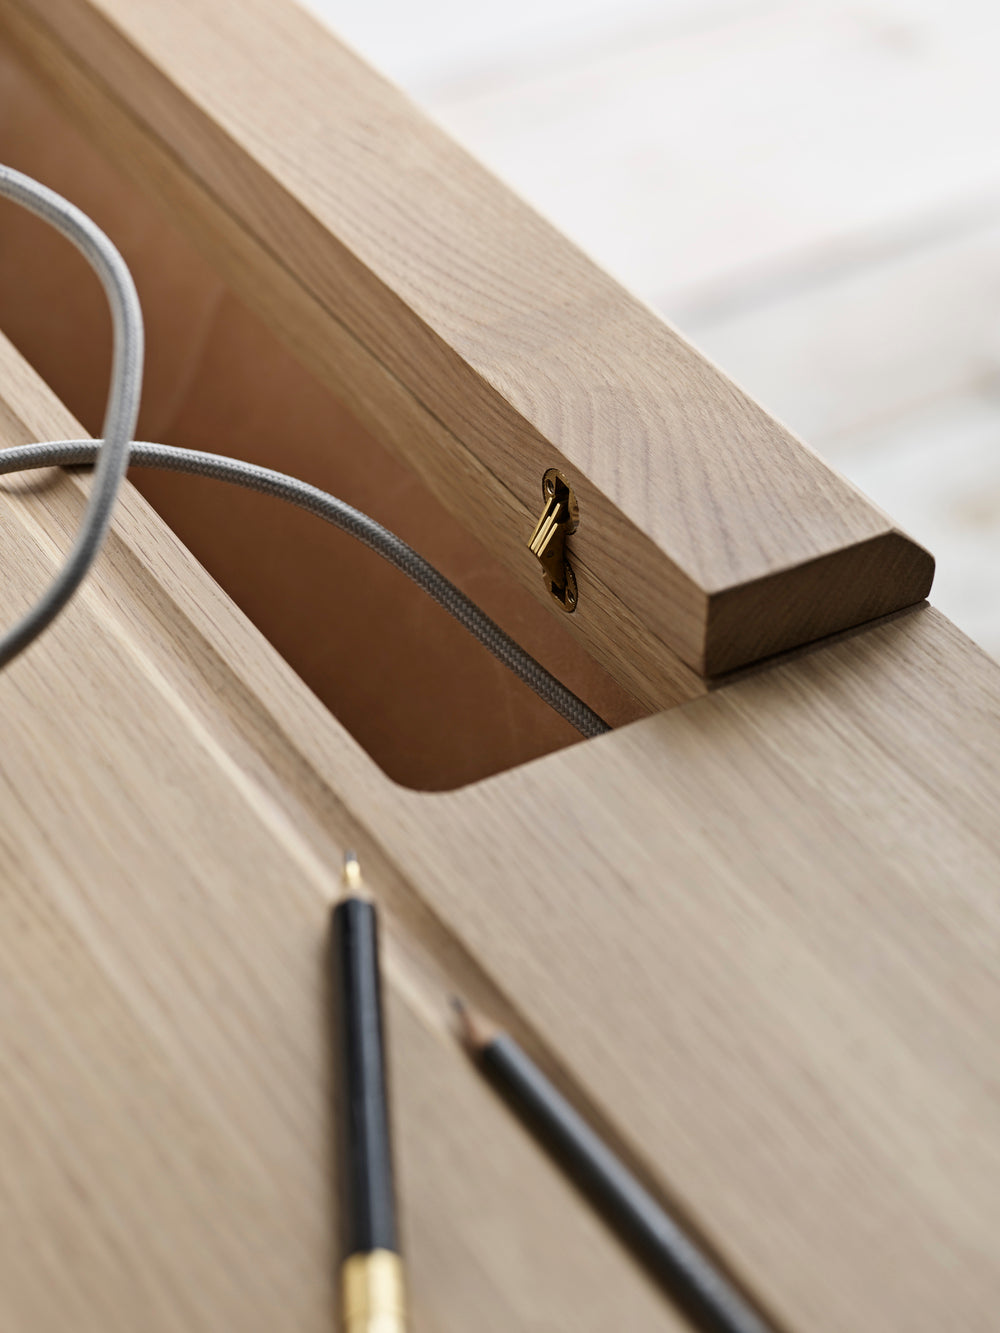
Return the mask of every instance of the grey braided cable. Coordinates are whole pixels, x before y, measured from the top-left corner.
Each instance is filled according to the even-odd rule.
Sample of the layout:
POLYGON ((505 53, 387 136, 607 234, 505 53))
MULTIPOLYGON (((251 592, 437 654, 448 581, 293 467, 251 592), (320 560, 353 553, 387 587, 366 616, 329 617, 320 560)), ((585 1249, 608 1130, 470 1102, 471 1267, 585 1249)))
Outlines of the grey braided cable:
POLYGON ((101 444, 93 485, 79 533, 65 563, 47 589, 19 622, 0 636, 0 668, 6 665, 50 625, 83 581, 105 538, 121 483, 125 474, 140 401, 144 342, 141 311, 132 278, 120 254, 105 234, 79 209, 48 188, 7 167, 0 164, 0 195, 22 206, 62 233, 83 255, 99 277, 110 306, 113 329, 113 362, 101 444))
MULTIPOLYGON (((452 583, 394 533, 344 501, 304 481, 270 469, 220 455, 144 442, 133 442, 130 454, 131 465, 158 468, 221 480, 285 500, 330 523, 363 543, 408 577, 442 607, 543 700, 587 738, 606 733, 610 728, 598 715, 553 676, 452 583)), ((68 466, 92 463, 100 451, 100 442, 91 439, 40 443, 0 450, 0 474, 49 466, 68 466)))
POLYGON ((26 445, 0 452, 0 473, 47 466, 97 463, 92 490, 77 539, 58 575, 26 615, 0 638, 0 669, 15 657, 50 625, 83 581, 106 535, 117 495, 131 455, 135 463, 224 480, 288 501, 328 521, 365 544, 412 580, 447 611, 507 667, 585 736, 596 736, 610 729, 592 710, 539 664, 464 594, 402 540, 361 512, 311 485, 269 469, 212 454, 132 442, 141 394, 143 351, 143 325, 138 298, 127 266, 107 236, 79 209, 48 188, 0 164, 0 195, 26 208, 57 229, 78 248, 97 273, 110 305, 113 328, 113 365, 101 441, 83 440, 26 445))

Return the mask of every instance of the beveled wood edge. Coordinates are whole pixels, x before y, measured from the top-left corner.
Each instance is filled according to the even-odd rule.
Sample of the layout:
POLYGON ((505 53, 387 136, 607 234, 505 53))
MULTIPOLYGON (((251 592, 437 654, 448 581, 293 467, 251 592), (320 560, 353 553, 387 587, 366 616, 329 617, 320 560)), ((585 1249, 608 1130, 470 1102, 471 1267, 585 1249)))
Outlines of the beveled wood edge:
POLYGON ((935 560, 929 553, 895 528, 883 534, 841 549, 822 559, 771 575, 751 585, 710 594, 708 649, 700 667, 711 678, 830 637, 925 601, 933 583, 935 560), (778 626, 767 616, 767 606, 777 601, 786 607, 786 621, 778 626), (880 575, 885 569, 893 570, 891 595, 880 575))
MULTIPOLYGON (((582 580, 580 609, 565 622, 597 659, 649 708, 663 707, 703 692, 700 679, 918 601, 927 594, 932 563, 924 550, 897 532, 879 511, 779 427, 642 305, 633 300, 432 127, 409 103, 299 11, 272 0, 244 16, 248 46, 265 37, 268 17, 278 15, 293 31, 270 75, 296 82, 296 42, 309 38, 308 76, 318 60, 349 74, 367 134, 400 136, 462 180, 478 225, 488 232, 498 211, 538 270, 539 304, 563 268, 592 298, 579 317, 591 335, 561 346, 569 367, 554 397, 572 404, 599 374, 642 385, 633 405, 636 425, 613 424, 582 450, 574 444, 573 414, 557 420, 543 401, 551 368, 504 367, 500 341, 485 340, 491 366, 463 335, 450 336, 435 309, 418 311, 412 292, 374 257, 359 257, 307 189, 281 173, 253 121, 253 109, 233 103, 226 125, 176 78, 176 54, 141 47, 120 14, 115 23, 95 0, 3 0, 0 24, 33 69, 123 169, 132 173, 218 265, 235 288, 380 438, 414 468, 450 510, 474 528, 525 586, 551 607, 524 541, 533 524, 543 468, 561 464, 578 490, 586 519, 570 546, 582 580), (677 504, 668 482, 675 439, 693 430, 698 440, 708 492, 669 526, 632 476, 637 464, 652 469, 653 489, 667 511, 677 504), (759 526, 788 528, 778 545, 753 537, 740 555, 746 475, 732 488, 730 453, 744 447, 757 500, 759 526), (858 594, 852 548, 867 544, 866 588, 858 594), (668 555, 671 544, 693 525, 698 531, 688 557, 668 555), (647 457, 607 468, 618 449, 634 453, 642 436, 647 457), (306 259, 280 252, 279 235, 294 236, 306 259), (380 312, 367 326, 357 310, 366 303, 380 312), (621 652, 623 623, 632 625, 628 655, 621 652), (753 576, 732 578, 741 565, 753 576), (113 92, 106 72, 118 73, 113 92)), ((341 187, 348 196, 364 182, 348 176, 341 187)), ((321 131, 331 136, 337 123, 331 110, 321 131)), ((414 237, 415 268, 424 262, 414 237)))

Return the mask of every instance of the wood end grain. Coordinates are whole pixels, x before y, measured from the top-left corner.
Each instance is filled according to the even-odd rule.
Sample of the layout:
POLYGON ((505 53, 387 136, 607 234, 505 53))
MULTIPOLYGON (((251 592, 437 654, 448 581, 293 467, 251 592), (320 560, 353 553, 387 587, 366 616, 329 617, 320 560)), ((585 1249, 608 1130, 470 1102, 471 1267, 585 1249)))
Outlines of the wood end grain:
POLYGON ((710 595, 704 657, 698 665, 704 676, 715 676, 866 623, 923 601, 931 590, 935 565, 933 555, 906 535, 895 529, 759 580, 710 595))

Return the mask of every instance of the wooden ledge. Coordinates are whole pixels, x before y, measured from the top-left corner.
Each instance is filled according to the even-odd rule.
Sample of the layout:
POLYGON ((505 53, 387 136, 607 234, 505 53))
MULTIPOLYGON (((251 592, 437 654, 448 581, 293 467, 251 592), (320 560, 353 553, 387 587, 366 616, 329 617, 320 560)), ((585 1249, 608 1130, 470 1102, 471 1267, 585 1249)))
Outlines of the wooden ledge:
POLYGON ((3 35, 110 156, 205 250, 227 281, 383 442, 413 466, 436 495, 541 599, 550 600, 526 543, 540 508, 542 474, 561 467, 578 494, 582 520, 570 548, 580 587, 579 608, 565 624, 636 697, 652 708, 676 701, 679 669, 718 673, 920 601, 931 587, 933 560, 862 496, 777 424, 644 305, 624 291, 304 12, 279 0, 174 0, 0 0, 3 35), (623 624, 642 629, 623 645, 623 624))
POLYGON ((724 590, 709 597, 706 655, 701 668, 706 675, 720 674, 758 660, 868 622, 923 600, 930 588, 934 570, 933 557, 903 534, 890 528, 882 534, 748 584, 724 590), (777 605, 784 612, 779 622, 771 611, 777 605))

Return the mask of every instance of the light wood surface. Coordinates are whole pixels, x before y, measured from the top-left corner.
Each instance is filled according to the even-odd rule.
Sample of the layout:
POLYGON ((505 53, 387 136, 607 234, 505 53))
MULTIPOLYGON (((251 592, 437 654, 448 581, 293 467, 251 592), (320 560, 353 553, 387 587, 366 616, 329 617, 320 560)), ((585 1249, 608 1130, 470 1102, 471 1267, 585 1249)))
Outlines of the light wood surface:
POLYGON ((1000 349, 997 326, 1000 178, 993 128, 997 120, 1000 11, 990 0, 821 0, 804 6, 763 0, 518 0, 492 9, 428 0, 416 10, 404 0, 305 0, 338 36, 405 89, 437 122, 582 248, 665 316, 744 389, 935 553, 934 602, 969 635, 1000 659, 1000 417, 995 390, 1000 349))
MULTIPOLYGON (((274 770, 253 749, 267 711, 239 677, 249 651, 283 697, 291 692, 338 746, 348 739, 130 488, 100 570, 45 642, 0 677, 2 751, 0 1091, 0 1325, 11 1333, 125 1330, 329 1330, 334 1320, 335 1206, 324 957, 329 902, 344 846, 366 835, 339 801, 308 824, 282 769, 291 749, 279 741, 274 770)), ((389 913, 390 1030, 404 1220, 418 1329, 560 1328, 568 1305, 575 1326, 602 1331, 623 1317, 632 1326, 679 1333, 680 1323, 479 1080, 445 1028, 443 993, 394 939, 395 917, 389 913)), ((54 476, 33 487, 12 479, 3 494, 4 615, 10 617, 53 570, 80 516, 85 482, 54 476)), ((0 445, 79 430, 2 339, 0 445)), ((382 857, 372 855, 369 874, 384 894, 398 878, 382 857)))
MULTIPOLYGON (((475 1082, 445 1035, 445 995, 457 989, 504 1021, 594 1114, 654 1188, 680 1205, 745 1281, 793 1329, 989 1329, 1000 1283, 1000 1122, 994 1088, 1000 778, 1000 670, 931 610, 917 610, 633 726, 451 794, 413 794, 389 782, 132 493, 98 577, 46 642, 0 678, 8 813, 3 828, 11 1006, 4 1010, 6 1171, 17 1239, 1 1298, 14 1329, 126 1327, 141 1301, 149 1328, 273 1326, 276 1310, 294 1308, 294 1327, 326 1327, 332 1238, 321 964, 326 899, 342 845, 357 843, 388 918, 408 1234, 423 1326, 461 1328, 485 1302, 497 1325, 670 1327, 670 1317, 475 1082)), ((5 614, 51 566, 79 514, 81 482, 66 479, 5 503, 10 515, 5 614)), ((68 432, 67 418, 5 346, 5 442, 68 432)))
MULTIPOLYGON (((773 663, 676 708, 448 793, 410 791, 391 780, 130 488, 96 575, 49 637, 0 676, 0 914, 0 1228, 0 1326, 15 1333, 330 1328, 335 1224, 323 953, 328 902, 344 845, 357 846, 384 914, 404 1221, 419 1329, 681 1330, 680 1322, 471 1071, 446 1029, 446 996, 456 990, 508 1026, 603 1129, 651 1188, 685 1216, 760 1301, 794 1333, 993 1333, 1000 1285, 1000 1113, 995 1086, 1000 968, 1000 669, 933 610, 922 606, 773 663)), ((9 0, 0 15, 90 128, 103 117, 107 138, 245 294, 260 281, 268 320, 328 382, 342 352, 355 382, 346 403, 397 449, 402 426, 422 431, 422 458, 450 457, 415 391, 386 373, 376 402, 374 360, 331 318, 324 290, 333 202, 295 192, 324 175, 310 155, 316 124, 303 123, 283 162, 259 126, 225 119, 267 17, 262 3, 247 7, 244 36, 227 28, 231 11, 122 6, 113 32, 96 7, 55 1, 43 8, 59 37, 9 0), (210 11, 220 43, 214 82, 177 90, 180 28, 190 42, 210 11), (267 228, 310 204, 295 274, 260 259, 267 228), (186 158, 220 143, 214 116, 244 153, 213 184, 186 158), (245 194, 262 165, 289 188, 265 220, 245 194), (156 133, 111 97, 105 79, 138 89, 142 69, 156 133)), ((56 476, 6 482, 0 495, 0 613, 10 620, 53 568, 79 520, 85 480, 56 476)), ((0 444, 74 433, 77 425, 5 340, 0 340, 0 444)), ((829 504, 850 524, 873 511, 809 462, 799 500, 820 533, 829 504)), ((528 512, 526 499, 471 457, 471 426, 462 457, 497 511, 528 512)), ((709 370, 676 390, 703 431, 709 370)), ((191 430, 209 432, 213 396, 206 387, 184 399, 191 430)), ((744 399, 731 398, 735 422, 784 440, 744 399)), ((636 697, 654 698, 649 655, 627 678, 636 697)), ((258 106, 281 122, 278 86, 262 81, 258 106)), ((216 350, 258 335, 220 295, 237 332, 216 350)), ((616 656, 630 659, 632 621, 618 620, 616 656)), ((608 636, 580 619, 595 655, 608 658, 608 636)), ((344 81, 328 97, 348 97, 355 65, 342 54, 344 81)), ((649 505, 674 503, 661 476, 649 505)), ((186 299, 213 302, 199 278, 186 299)))
MULTIPOLYGON (((167 220, 102 156, 4 53, 0 52, 0 160, 35 175, 83 207, 119 244, 135 279, 147 328, 147 352, 139 437, 238 456, 291 472, 343 497, 408 540, 613 726, 649 712, 594 662, 565 628, 566 616, 554 617, 379 443, 222 284, 218 276, 167 220)), ((370 552, 309 515, 256 494, 177 474, 137 471, 133 478, 161 515, 327 706, 394 780, 423 789, 455 787, 573 742, 578 735, 413 586, 370 552), (351 654, 336 652, 343 630, 350 626, 351 654)), ((110 331, 105 299, 89 268, 69 244, 24 211, 0 201, 0 295, 5 333, 91 433, 100 432, 110 365, 110 331)), ((703 693, 707 685, 691 670, 678 667, 669 694, 673 701, 703 693)))
MULTIPOLYGON (((931 611, 922 611, 593 744, 449 798, 451 837, 428 857, 421 889, 517 1002, 629 1143, 698 1217, 791 1327, 805 1330, 988 1329, 1000 1290, 1000 1141, 995 1014, 1000 1003, 996 895, 1000 874, 1000 670, 931 611), (559 874, 545 877, 532 843, 541 828, 558 831, 559 874), (474 822, 494 829, 467 852, 457 830, 474 822), (475 899, 462 887, 475 877, 475 899)), ((392 825, 397 856, 410 866, 421 817, 392 825)))
POLYGON ((8 0, 1 11, 7 35, 102 143, 211 250, 234 289, 266 316, 376 434, 401 453, 453 513, 460 514, 527 587, 542 586, 524 543, 538 514, 542 471, 561 464, 579 495, 583 520, 572 544, 581 586, 580 607, 566 625, 647 706, 668 703, 658 682, 675 674, 675 659, 711 675, 919 600, 929 589, 933 566, 924 551, 770 419, 647 309, 630 297, 430 125, 399 95, 303 14, 270 1, 163 6, 159 3, 8 0), (625 621, 642 629, 627 660, 617 650, 618 627, 625 621), (226 50, 224 77, 214 53, 226 50))

